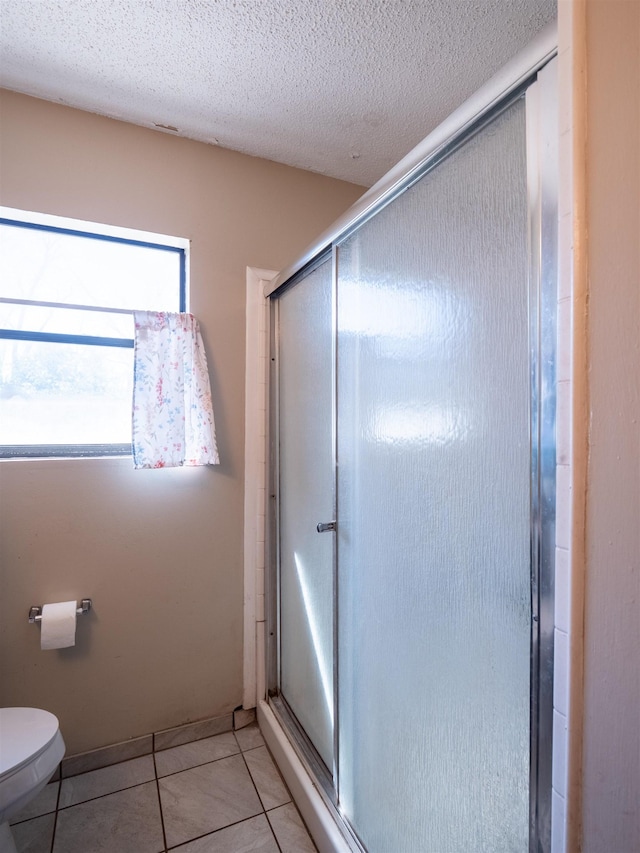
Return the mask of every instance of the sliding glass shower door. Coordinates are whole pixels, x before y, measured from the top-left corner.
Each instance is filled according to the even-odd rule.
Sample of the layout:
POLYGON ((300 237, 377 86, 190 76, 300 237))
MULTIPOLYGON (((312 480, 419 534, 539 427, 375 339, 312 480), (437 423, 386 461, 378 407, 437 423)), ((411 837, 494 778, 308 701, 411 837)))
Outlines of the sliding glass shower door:
POLYGON ((330 262, 325 262, 310 274, 303 285, 287 289, 278 300, 279 369, 278 374, 279 418, 279 481, 280 691, 289 708, 327 767, 333 770, 334 654, 333 535, 318 535, 317 523, 335 520, 335 488, 333 430, 333 377, 332 278, 330 262))
POLYGON ((522 99, 338 247, 338 362, 339 794, 340 805, 368 851, 444 853, 527 851, 529 831, 530 634, 531 628, 528 277, 528 227, 524 103, 522 99))
MULTIPOLYGON (((354 847, 372 853, 517 853, 550 848, 553 494, 555 470, 554 417, 554 250, 532 212, 541 193, 526 92, 521 87, 435 154, 416 177, 334 237, 329 247, 272 294, 273 470, 275 601, 269 685, 271 700, 354 847), (544 312, 540 287, 545 281, 544 312)), ((555 207, 546 204, 546 234, 555 234, 555 207)), ((554 185, 553 168, 544 173, 546 187, 554 185)), ((553 70, 544 83, 552 92, 553 70)))

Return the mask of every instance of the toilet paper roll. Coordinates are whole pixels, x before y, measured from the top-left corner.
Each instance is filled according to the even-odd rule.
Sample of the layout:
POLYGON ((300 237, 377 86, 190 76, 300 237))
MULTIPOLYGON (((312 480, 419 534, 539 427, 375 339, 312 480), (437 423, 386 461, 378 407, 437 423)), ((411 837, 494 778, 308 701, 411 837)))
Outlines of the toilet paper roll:
POLYGON ((75 645, 76 619, 76 613, 77 605, 75 600, 55 603, 45 604, 42 609, 41 626, 41 650, 67 648, 75 645))

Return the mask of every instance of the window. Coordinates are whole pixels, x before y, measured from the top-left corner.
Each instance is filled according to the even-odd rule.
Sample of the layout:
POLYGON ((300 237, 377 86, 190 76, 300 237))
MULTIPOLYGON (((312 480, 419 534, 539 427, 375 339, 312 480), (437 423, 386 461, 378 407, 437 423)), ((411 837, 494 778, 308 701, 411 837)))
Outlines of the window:
POLYGON ((188 240, 0 208, 0 456, 87 456, 126 455, 131 453, 131 404, 133 373, 133 310, 185 312, 188 240))

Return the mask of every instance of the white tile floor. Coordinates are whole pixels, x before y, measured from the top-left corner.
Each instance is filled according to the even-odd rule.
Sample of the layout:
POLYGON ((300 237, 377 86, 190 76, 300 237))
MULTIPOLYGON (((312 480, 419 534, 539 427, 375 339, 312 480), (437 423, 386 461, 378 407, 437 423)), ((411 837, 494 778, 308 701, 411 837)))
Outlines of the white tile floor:
POLYGON ((312 853, 316 850, 255 724, 247 728, 206 738, 51 783, 11 824, 19 853, 164 853, 169 850, 179 853, 279 853, 312 853))

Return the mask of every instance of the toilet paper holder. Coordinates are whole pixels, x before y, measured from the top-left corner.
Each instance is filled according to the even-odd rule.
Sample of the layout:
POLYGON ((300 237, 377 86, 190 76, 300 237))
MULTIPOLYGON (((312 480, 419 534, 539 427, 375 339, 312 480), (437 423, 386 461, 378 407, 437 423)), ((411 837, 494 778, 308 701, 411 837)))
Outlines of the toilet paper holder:
MULTIPOLYGON (((30 624, 40 622, 42 618, 42 606, 32 606, 29 611, 28 620, 30 624)), ((80 615, 88 613, 92 607, 92 601, 89 597, 81 600, 80 606, 76 610, 77 614, 80 615)))

